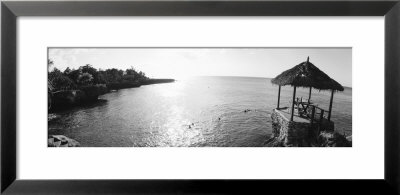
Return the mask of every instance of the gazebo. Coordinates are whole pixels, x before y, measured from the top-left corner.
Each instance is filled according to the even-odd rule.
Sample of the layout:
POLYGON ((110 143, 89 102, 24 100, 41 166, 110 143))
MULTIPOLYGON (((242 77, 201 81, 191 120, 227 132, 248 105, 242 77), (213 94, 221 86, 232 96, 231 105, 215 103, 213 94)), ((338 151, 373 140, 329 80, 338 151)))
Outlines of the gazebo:
MULTIPOLYGON (((281 86, 289 85, 293 86, 293 98, 292 102, 291 109, 290 121, 293 121, 294 112, 294 108, 295 104, 299 105, 299 103, 309 105, 312 103, 310 102, 312 89, 313 88, 320 90, 330 90, 331 94, 328 115, 327 119, 330 121, 331 115, 332 110, 333 96, 336 91, 342 91, 344 90, 343 86, 331 78, 326 74, 309 61, 309 57, 307 57, 307 61, 301 63, 290 69, 283 72, 275 78, 271 80, 271 83, 279 85, 278 98, 277 109, 280 110, 280 98, 281 86), (307 102, 300 102, 296 101, 296 88, 299 87, 309 88, 309 96, 307 102)), ((323 115, 324 110, 321 109, 321 120, 323 115)), ((314 109, 312 114, 314 116, 314 109)), ((311 122, 313 119, 311 117, 311 122)))

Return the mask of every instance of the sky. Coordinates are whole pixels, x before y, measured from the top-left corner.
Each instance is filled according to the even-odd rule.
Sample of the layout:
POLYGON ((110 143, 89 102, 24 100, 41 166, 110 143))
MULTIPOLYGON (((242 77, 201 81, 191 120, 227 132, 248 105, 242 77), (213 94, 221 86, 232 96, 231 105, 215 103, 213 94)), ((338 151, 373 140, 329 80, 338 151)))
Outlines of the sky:
POLYGON ((193 76, 235 76, 258 77, 274 78, 284 71, 293 67, 306 60, 308 56, 313 64, 344 86, 352 87, 352 52, 351 48, 49 48, 48 53, 48 58, 54 62, 53 68, 55 67, 63 71, 68 67, 76 69, 83 65, 90 64, 95 68, 104 70, 109 68, 126 69, 133 67, 138 71, 142 71, 151 78, 171 78, 178 79, 193 76))

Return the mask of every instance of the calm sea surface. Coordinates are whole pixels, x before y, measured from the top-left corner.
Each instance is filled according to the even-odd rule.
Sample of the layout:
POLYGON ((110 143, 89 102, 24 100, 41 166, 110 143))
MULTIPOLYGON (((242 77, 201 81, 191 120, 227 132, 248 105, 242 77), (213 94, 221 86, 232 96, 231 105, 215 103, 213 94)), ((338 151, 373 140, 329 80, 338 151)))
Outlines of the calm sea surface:
MULTIPOLYGON (((272 129, 270 116, 272 109, 276 107, 278 87, 270 83, 270 79, 264 78, 234 77, 196 77, 179 81, 172 83, 149 85, 138 88, 125 89, 100 96, 101 101, 92 105, 56 113, 60 117, 49 122, 49 134, 61 134, 76 140, 83 146, 133 146, 138 147, 151 146, 262 146, 271 133, 272 129)), ((344 92, 335 93, 332 116, 337 131, 351 135, 352 123, 352 88, 345 88, 344 92)), ((312 100, 321 107, 327 110, 329 105, 330 92, 313 90, 312 100)), ((292 96, 293 87, 283 87, 281 93, 281 106, 289 106, 289 102, 292 96)), ((297 97, 308 98, 308 89, 301 88, 297 90, 297 97)))

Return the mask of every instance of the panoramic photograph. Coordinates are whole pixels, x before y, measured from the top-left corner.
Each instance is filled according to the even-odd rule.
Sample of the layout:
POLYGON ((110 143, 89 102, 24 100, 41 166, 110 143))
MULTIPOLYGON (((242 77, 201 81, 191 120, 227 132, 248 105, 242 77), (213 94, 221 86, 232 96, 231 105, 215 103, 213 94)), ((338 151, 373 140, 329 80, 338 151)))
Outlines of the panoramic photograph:
POLYGON ((194 47, 182 48, 153 48, 147 47, 115 48, 49 47, 47 63, 48 115, 48 147, 352 147, 352 48, 272 48, 256 47, 198 48, 194 47))

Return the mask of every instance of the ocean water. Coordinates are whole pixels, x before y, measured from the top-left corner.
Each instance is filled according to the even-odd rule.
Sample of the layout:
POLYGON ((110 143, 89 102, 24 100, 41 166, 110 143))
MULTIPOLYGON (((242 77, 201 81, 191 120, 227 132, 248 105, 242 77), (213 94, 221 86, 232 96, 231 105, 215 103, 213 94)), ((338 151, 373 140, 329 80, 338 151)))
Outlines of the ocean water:
MULTIPOLYGON (((142 86, 138 88, 125 89, 100 96, 101 101, 84 107, 76 108, 56 113, 60 117, 49 122, 49 134, 61 134, 76 140, 84 147, 156 147, 173 146, 196 147, 200 146, 213 147, 217 146, 226 147, 255 147, 262 146, 272 133, 272 128, 270 116, 272 109, 276 107, 277 102, 278 86, 271 84, 270 79, 266 78, 238 77, 195 77, 187 79, 178 80, 174 83, 170 83, 142 86)), ((335 122, 335 129, 342 133, 351 134, 352 128, 352 88, 345 88, 344 92, 335 93, 331 120, 335 122)), ((328 110, 330 96, 330 92, 314 90, 311 99, 319 106, 328 110)), ((288 106, 292 97, 293 87, 282 87, 281 94, 281 107, 288 106)), ((308 98, 308 89, 298 88, 297 97, 308 98)))

